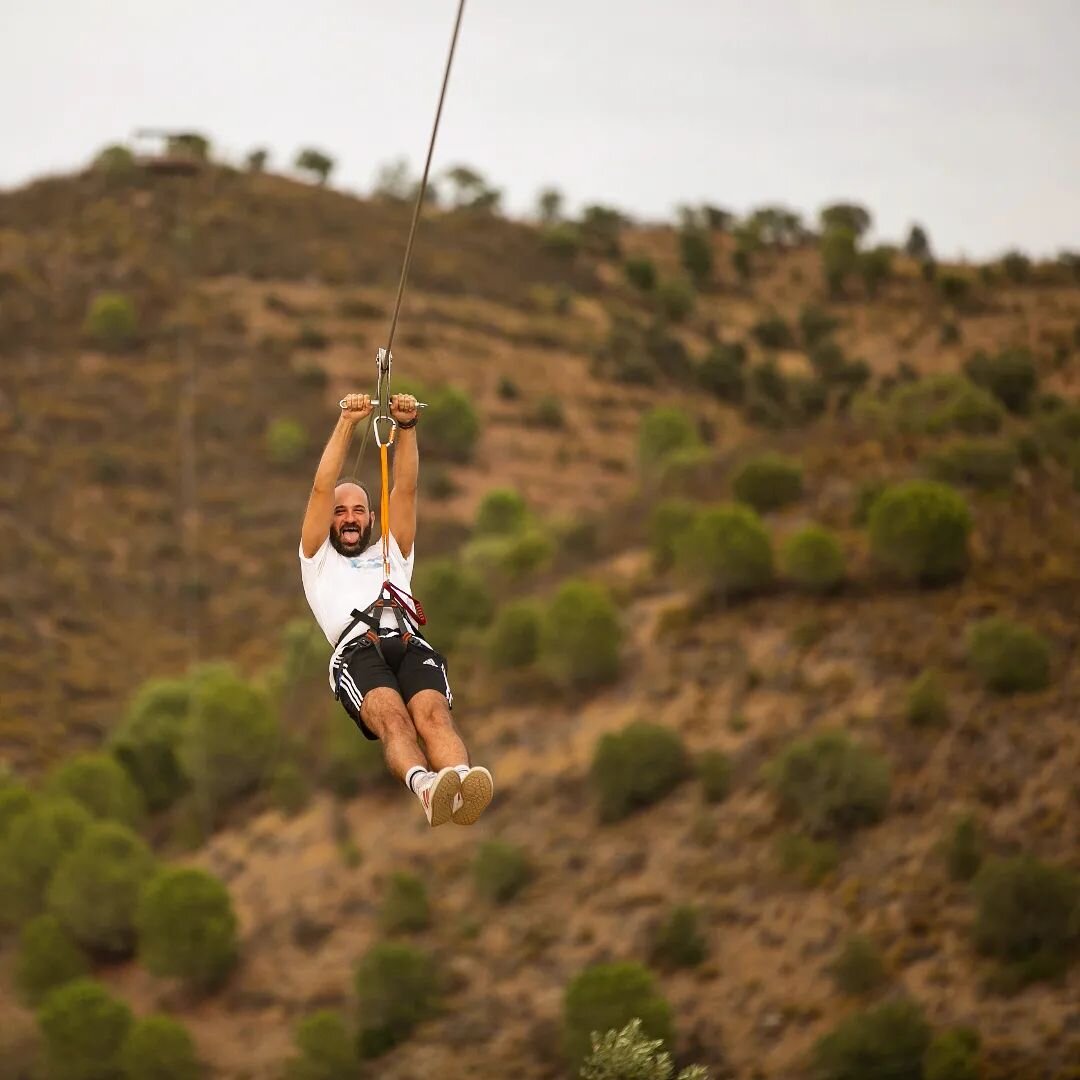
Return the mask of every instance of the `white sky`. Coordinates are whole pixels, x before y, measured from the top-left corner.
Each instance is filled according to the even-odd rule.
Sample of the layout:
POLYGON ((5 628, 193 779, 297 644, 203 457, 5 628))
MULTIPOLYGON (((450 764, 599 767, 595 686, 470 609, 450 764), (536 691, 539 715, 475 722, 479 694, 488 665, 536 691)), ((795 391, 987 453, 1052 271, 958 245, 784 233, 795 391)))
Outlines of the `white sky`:
MULTIPOLYGON (((882 239, 900 240, 913 220, 924 223, 939 254, 986 259, 1014 246, 1046 256, 1080 244, 1080 0, 521 0, 468 0, 434 167, 467 162, 504 190, 510 211, 526 212, 546 183, 566 191, 571 209, 598 200, 647 218, 670 218, 679 202, 707 201, 741 212, 766 202, 782 202, 811 216, 827 201, 855 199, 872 209, 882 239)), ((126 140, 137 126, 174 126, 202 131, 235 157, 264 144, 281 167, 305 144, 323 148, 339 162, 332 183, 350 190, 369 191, 379 164, 406 155, 417 170, 423 160, 457 0, 0 0, 0 187, 79 167, 107 142, 126 140)))

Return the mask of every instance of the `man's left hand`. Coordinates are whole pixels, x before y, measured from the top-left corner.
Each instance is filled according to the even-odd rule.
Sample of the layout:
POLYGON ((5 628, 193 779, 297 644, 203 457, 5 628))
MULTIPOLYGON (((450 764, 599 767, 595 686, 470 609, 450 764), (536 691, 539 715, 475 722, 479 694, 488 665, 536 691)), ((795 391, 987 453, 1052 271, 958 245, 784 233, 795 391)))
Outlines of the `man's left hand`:
POLYGON ((417 418, 417 400, 414 396, 407 394, 396 394, 391 396, 390 409, 392 418, 399 423, 410 423, 417 418))

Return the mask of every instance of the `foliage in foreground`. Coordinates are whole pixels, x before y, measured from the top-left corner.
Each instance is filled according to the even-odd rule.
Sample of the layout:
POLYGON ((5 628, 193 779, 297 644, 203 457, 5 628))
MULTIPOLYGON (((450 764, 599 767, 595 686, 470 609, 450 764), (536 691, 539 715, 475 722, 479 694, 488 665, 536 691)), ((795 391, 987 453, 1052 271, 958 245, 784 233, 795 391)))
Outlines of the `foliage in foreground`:
MULTIPOLYGON (((635 1018, 621 1030, 611 1030, 602 1035, 594 1032, 591 1036, 592 1050, 582 1064, 580 1075, 581 1080, 671 1080, 674 1070, 670 1055, 662 1049, 663 1043, 661 1039, 649 1039, 643 1031, 641 1021, 635 1018)), ((681 1070, 675 1080, 708 1080, 708 1073, 702 1066, 693 1065, 681 1070)))

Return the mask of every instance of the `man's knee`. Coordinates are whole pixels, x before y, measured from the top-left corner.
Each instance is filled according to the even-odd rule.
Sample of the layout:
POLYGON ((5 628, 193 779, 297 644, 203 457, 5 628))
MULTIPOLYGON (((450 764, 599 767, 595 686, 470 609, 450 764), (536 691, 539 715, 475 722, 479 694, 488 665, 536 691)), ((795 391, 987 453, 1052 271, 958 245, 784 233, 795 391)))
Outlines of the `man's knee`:
POLYGON ((382 741, 398 732, 411 733, 413 725, 412 719, 399 693, 389 687, 376 687, 365 695, 361 711, 361 716, 364 722, 382 741))
POLYGON ((450 711, 446 698, 435 690, 423 690, 412 697, 408 704, 408 710, 419 734, 423 737, 426 732, 432 733, 442 730, 452 730, 453 726, 450 711))

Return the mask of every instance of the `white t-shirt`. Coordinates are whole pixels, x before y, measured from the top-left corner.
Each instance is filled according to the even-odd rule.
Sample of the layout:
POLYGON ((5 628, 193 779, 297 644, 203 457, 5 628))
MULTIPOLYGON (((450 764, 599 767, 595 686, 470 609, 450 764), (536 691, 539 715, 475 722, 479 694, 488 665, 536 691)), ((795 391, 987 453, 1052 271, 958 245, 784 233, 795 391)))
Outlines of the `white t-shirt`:
MULTIPOLYGON (((304 591, 312 613, 332 646, 354 617, 352 610, 364 611, 379 598, 384 578, 381 537, 358 556, 346 557, 331 546, 329 536, 311 558, 306 557, 301 543, 299 553, 304 591)), ((390 582, 403 592, 410 593, 415 551, 415 545, 405 559, 392 533, 389 538, 390 582)), ((330 660, 332 688, 334 663, 344 647, 371 629, 360 620, 346 639, 335 648, 330 660)), ((397 630, 398 624, 393 610, 385 607, 381 612, 381 626, 397 630)))

